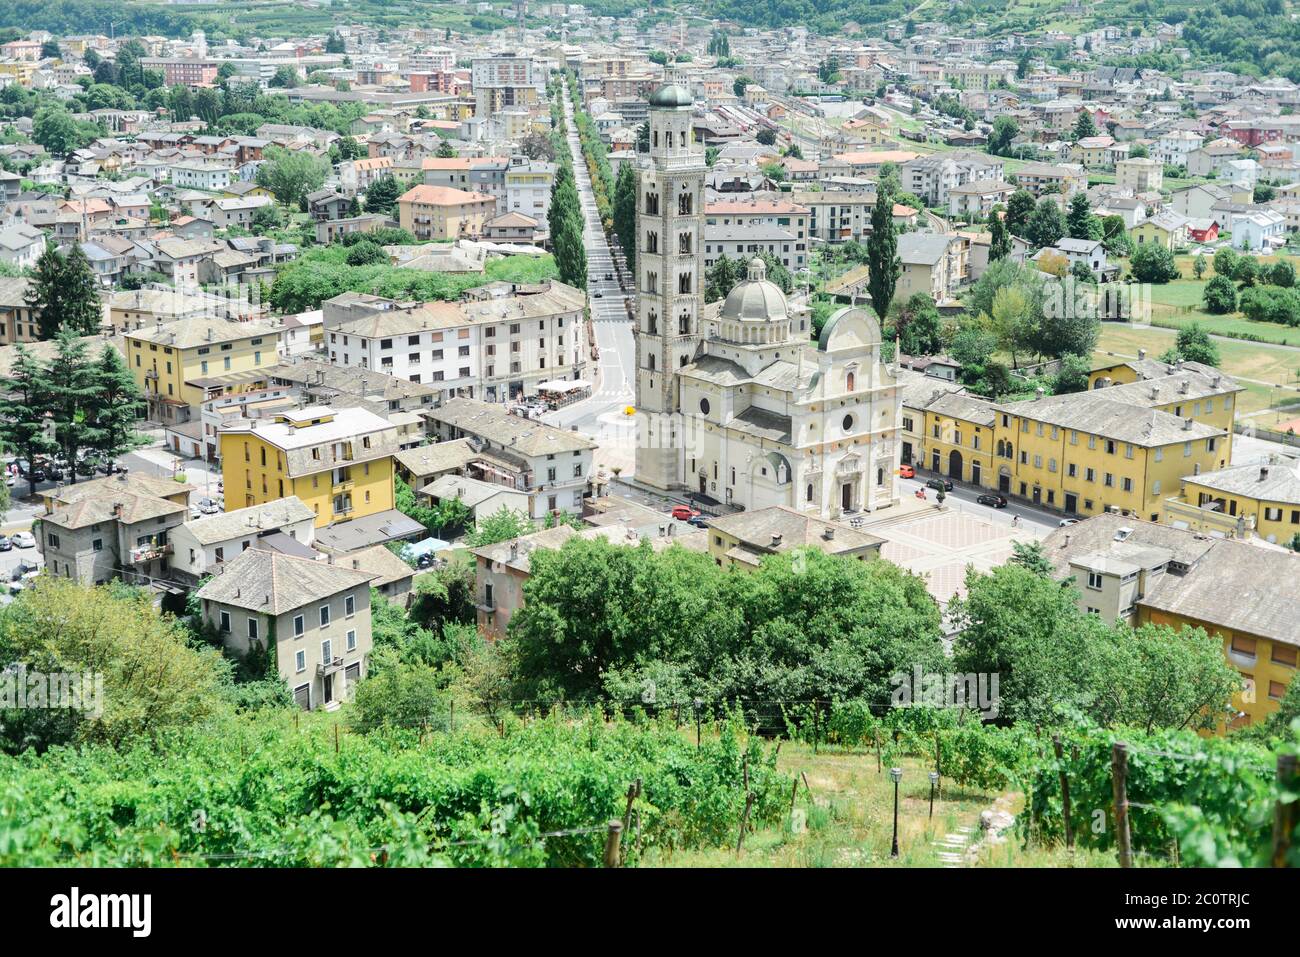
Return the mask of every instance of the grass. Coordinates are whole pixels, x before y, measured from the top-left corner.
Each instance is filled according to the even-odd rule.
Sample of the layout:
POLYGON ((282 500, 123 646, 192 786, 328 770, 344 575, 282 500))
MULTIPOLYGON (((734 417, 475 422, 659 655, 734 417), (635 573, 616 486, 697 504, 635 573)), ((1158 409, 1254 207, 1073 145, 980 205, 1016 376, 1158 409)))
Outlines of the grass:
MULTIPOLYGON (((899 859, 891 859, 894 789, 886 767, 878 772, 875 753, 867 749, 821 748, 815 756, 810 745, 783 740, 777 766, 793 781, 799 776, 796 814, 778 827, 760 828, 746 834, 742 851, 737 855, 734 841, 726 848, 670 852, 653 849, 647 852, 642 867, 944 867, 940 854, 957 852, 934 844, 950 834, 965 834, 968 846, 981 840, 980 812, 991 807, 1000 795, 946 785, 936 799, 933 820, 929 815, 929 773, 933 763, 908 757, 900 763, 904 773, 899 788, 899 859), (805 775, 811 788, 811 800, 801 777, 805 775)), ((1062 848, 1022 848, 1022 839, 1010 830, 1001 843, 986 845, 975 859, 980 866, 1116 866, 1112 856, 1088 855, 1075 860, 1062 848)), ((1017 795, 1002 798, 1016 813, 1022 803, 1017 795)))
MULTIPOLYGON (((1215 342, 1220 352, 1220 369, 1236 379, 1246 391, 1238 395, 1237 406, 1238 416, 1300 401, 1300 387, 1297 374, 1300 370, 1300 351, 1256 342, 1219 340, 1215 342)), ((1117 323, 1103 323, 1098 347, 1095 354, 1099 365, 1113 363, 1117 357, 1135 357, 1139 349, 1145 349, 1148 357, 1157 358, 1175 344, 1175 332, 1165 328, 1117 323)))

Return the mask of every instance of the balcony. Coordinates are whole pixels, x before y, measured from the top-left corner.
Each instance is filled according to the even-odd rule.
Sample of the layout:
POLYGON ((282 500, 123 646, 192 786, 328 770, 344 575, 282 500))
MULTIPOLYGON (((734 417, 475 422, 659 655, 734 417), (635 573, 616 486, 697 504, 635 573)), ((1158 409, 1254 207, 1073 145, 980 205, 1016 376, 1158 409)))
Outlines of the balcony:
POLYGON ((173 548, 172 543, 162 543, 135 547, 130 549, 128 556, 129 563, 137 564, 146 562, 172 554, 173 548))
POLYGON ((353 491, 356 483, 352 480, 348 480, 337 483, 332 486, 332 495, 339 495, 346 494, 353 491))
POLYGON ((345 661, 342 657, 334 656, 327 661, 318 663, 317 668, 317 675, 322 677, 336 673, 345 667, 345 661))

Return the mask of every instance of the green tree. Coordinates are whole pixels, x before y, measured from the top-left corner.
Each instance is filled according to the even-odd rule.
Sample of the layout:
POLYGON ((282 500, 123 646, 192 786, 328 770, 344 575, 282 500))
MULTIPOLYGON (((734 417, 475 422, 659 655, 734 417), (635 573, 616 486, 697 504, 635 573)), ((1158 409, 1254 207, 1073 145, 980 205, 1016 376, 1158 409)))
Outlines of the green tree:
POLYGON ((455 158, 458 154, 452 145, 449 140, 444 139, 440 143, 436 151, 437 158, 455 158))
POLYGON ((464 536, 464 542, 468 547, 477 548, 516 538, 531 533, 537 529, 530 517, 522 512, 503 506, 498 511, 479 520, 473 530, 464 536))
POLYGON ((615 185, 613 204, 613 229, 618 238, 627 260, 628 269, 635 274, 635 260, 637 241, 636 216, 637 212, 637 177, 630 163, 623 163, 620 168, 615 185))
POLYGON ((990 218, 990 242, 989 261, 994 262, 1004 259, 1010 254, 1011 248, 1010 235, 1002 218, 999 214, 999 210, 995 209, 990 218))
POLYGON ((125 361, 116 348, 106 345, 90 370, 93 389, 85 407, 86 438, 88 447, 103 461, 112 461, 122 454, 148 443, 149 439, 134 429, 142 413, 143 397, 125 361))
POLYGON ((1216 314, 1224 314, 1234 312, 1237 307, 1237 293, 1235 285, 1229 277, 1222 275, 1216 275, 1207 282, 1203 292, 1203 300, 1207 311, 1216 314))
POLYGON ((299 74, 294 67, 286 64, 278 67, 272 77, 268 82, 269 87, 276 88, 293 89, 299 85, 299 74))
POLYGON ((933 299, 928 293, 917 292, 899 307, 896 314, 895 331, 902 353, 912 356, 928 356, 941 352, 943 347, 942 322, 933 299))
POLYGON ((437 669, 426 664, 394 661, 390 654, 378 653, 375 671, 357 686, 348 723, 353 729, 363 734, 390 728, 447 730, 450 714, 450 697, 444 693, 443 681, 437 669))
POLYGON ((386 174, 373 180, 365 193, 365 212, 390 215, 394 212, 398 199, 402 194, 402 189, 395 177, 390 174, 386 174))
POLYGON ((754 81, 746 76, 742 75, 735 78, 733 82, 733 93, 738 98, 743 98, 746 88, 754 81))
POLYGON ((102 324, 102 306, 94 273, 79 245, 74 245, 66 257, 50 246, 39 257, 24 297, 25 303, 33 310, 42 338, 53 338, 61 331, 67 329, 79 335, 90 335, 98 333, 102 324))
POLYGON ((1026 226, 1025 238, 1033 245, 1041 248, 1053 246, 1066 235, 1066 223, 1058 205, 1049 198, 1044 198, 1038 202, 1026 226))
POLYGON ((1199 281, 1203 278, 1206 268, 1205 257, 1199 255, 1194 257, 1193 262, 1193 274, 1195 279, 1199 281))
POLYGON ((1079 190, 1071 200, 1069 212, 1066 219, 1067 229, 1067 235, 1071 238, 1083 240, 1101 240, 1103 236, 1101 221, 1092 213, 1091 205, 1085 192, 1079 190))
POLYGON ((1076 142, 1084 138, 1098 136, 1098 129, 1091 113, 1087 109, 1080 111, 1073 128, 1073 138, 1076 142))
POLYGON ((255 182, 271 191, 278 201, 289 207, 301 207, 305 202, 306 195, 321 188, 329 171, 327 162, 322 158, 303 151, 289 151, 277 146, 269 146, 263 153, 265 161, 257 169, 255 182))
POLYGON ((1294 287, 1296 282, 1296 271, 1292 262, 1287 259, 1278 259, 1268 272, 1268 282, 1273 285, 1286 288, 1294 287))
POLYGON ((1217 367, 1221 361, 1217 346, 1206 329, 1198 323, 1193 322, 1182 326, 1177 333, 1175 346, 1166 352, 1162 359, 1167 362, 1175 362, 1181 360, 1196 362, 1217 367))
POLYGON ((756 141, 761 145, 768 146, 774 145, 776 141, 776 132, 772 129, 768 127, 764 127, 759 129, 755 136, 756 141))
POLYGON ((1231 278, 1236 270, 1239 257, 1235 250, 1228 246, 1224 246, 1217 249, 1212 260, 1215 274, 1231 278))
POLYGON ((1019 126, 1012 117, 1005 115, 999 115, 995 121, 987 143, 987 151, 993 155, 1008 156, 1012 155, 1012 145, 1014 140, 1019 134, 1019 126))
POLYGON ((705 301, 710 303, 725 299, 731 290, 740 279, 743 273, 743 263, 733 259, 724 254, 717 258, 713 265, 707 268, 705 276, 705 301))
POLYGON ((888 313, 898 278, 901 274, 901 263, 897 251, 897 230, 893 217, 894 193, 883 179, 878 183, 877 197, 871 215, 871 232, 867 241, 868 276, 867 281, 868 292, 876 314, 883 319, 888 313))
POLYGON ((1025 237, 1029 221, 1036 209, 1036 201, 1031 193, 1023 189, 1017 189, 1008 199, 1005 221, 1006 228, 1014 236, 1025 237))
POLYGON ((39 108, 33 118, 32 139, 53 155, 62 157, 81 147, 85 142, 77 123, 69 111, 61 105, 52 105, 39 108))
MULTIPOLYGON (((67 463, 72 464, 80 460, 82 451, 90 447, 93 436, 92 426, 88 417, 99 389, 94 362, 89 358, 86 343, 65 329, 58 335, 56 352, 41 369, 42 389, 48 398, 55 442, 67 463)), ((70 482, 76 483, 75 467, 71 471, 70 482)))
POLYGON ((331 32, 326 40, 325 47, 325 52, 331 54, 340 54, 346 51, 345 43, 342 37, 336 32, 331 32))
MULTIPOLYGON (((55 446, 47 427, 47 412, 52 404, 40 363, 23 343, 15 345, 15 352, 5 389, 0 392, 0 443, 30 463, 54 450, 55 446)), ((36 482, 29 478, 29 497, 36 497, 36 482)))
POLYGON ((1134 278, 1140 282, 1159 284, 1167 283, 1178 278, 1179 274, 1172 252, 1159 243, 1140 244, 1134 249, 1130 258, 1130 269, 1134 278))

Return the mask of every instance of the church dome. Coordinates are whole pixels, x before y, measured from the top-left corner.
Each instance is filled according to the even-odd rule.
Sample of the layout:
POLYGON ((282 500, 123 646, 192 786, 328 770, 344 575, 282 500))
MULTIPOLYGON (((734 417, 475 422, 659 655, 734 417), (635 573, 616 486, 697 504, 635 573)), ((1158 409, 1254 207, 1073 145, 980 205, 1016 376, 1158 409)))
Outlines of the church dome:
POLYGON ((694 99, 689 91, 676 84, 665 84, 657 89, 651 96, 649 100, 649 106, 656 108, 673 108, 694 106, 694 99))
POLYGON ((765 278, 765 261, 756 257, 750 261, 747 279, 735 285, 724 302, 720 315, 724 319, 759 322, 785 320, 788 316, 787 300, 779 287, 765 278))

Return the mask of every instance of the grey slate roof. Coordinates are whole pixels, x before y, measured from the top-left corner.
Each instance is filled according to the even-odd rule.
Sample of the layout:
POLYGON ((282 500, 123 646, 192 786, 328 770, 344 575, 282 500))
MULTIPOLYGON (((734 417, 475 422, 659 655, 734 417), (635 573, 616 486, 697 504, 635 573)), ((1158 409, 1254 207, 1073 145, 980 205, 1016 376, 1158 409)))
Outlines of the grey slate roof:
POLYGON ((221 571, 197 592, 199 598, 277 616, 370 582, 376 576, 373 572, 256 549, 249 549, 220 567, 221 571))
POLYGON ((280 528, 284 526, 314 519, 316 513, 296 496, 292 495, 265 503, 185 522, 185 527, 200 544, 211 544, 232 539, 248 532, 280 528))

